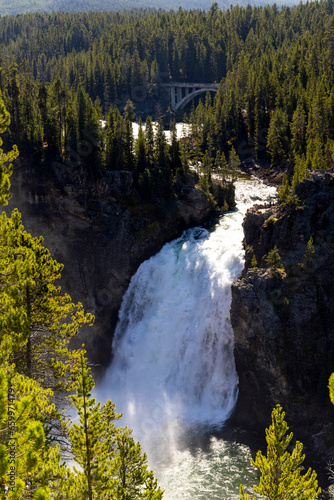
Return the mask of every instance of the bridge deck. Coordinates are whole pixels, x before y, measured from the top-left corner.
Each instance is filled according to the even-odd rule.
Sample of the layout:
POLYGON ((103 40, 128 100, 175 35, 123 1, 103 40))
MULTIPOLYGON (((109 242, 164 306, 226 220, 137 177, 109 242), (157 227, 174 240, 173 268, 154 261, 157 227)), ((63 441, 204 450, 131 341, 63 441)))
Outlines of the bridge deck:
POLYGON ((168 83, 160 83, 161 88, 162 87, 175 87, 194 88, 218 88, 220 84, 216 83, 198 83, 178 82, 170 82, 168 83))

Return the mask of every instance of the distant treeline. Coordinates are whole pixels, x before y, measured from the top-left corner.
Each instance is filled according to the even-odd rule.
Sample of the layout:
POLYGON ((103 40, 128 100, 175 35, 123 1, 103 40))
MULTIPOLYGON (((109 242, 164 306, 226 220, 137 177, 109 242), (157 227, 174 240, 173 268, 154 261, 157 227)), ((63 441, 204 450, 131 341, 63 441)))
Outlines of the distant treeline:
MULTIPOLYGON (((108 11, 119 11, 134 8, 145 8, 147 7, 160 8, 167 10, 172 9, 176 10, 181 6, 185 9, 201 9, 208 10, 212 2, 209 0, 178 0, 14 0, 0 0, 0 15, 14 15, 26 13, 43 12, 71 12, 108 11)), ((236 3, 247 6, 247 0, 242 0, 237 2, 226 0, 221 0, 218 6, 227 8, 232 4, 236 3)), ((294 0, 285 1, 279 0, 275 3, 287 5, 294 4, 294 0)), ((268 2, 255 0, 251 2, 254 5, 266 5, 268 2)))

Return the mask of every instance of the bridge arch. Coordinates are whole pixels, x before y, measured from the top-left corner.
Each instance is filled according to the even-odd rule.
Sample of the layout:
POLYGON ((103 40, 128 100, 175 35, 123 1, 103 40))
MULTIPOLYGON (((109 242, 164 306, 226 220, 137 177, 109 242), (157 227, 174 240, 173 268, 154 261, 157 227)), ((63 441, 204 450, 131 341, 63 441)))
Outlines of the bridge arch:
POLYGON ((212 92, 216 92, 219 90, 216 88, 202 88, 193 91, 184 97, 176 104, 175 103, 174 111, 181 110, 194 98, 198 95, 202 93, 205 93, 209 91, 212 92))
POLYGON ((220 84, 212 83, 214 84, 206 83, 195 83, 173 82, 159 84, 162 86, 170 90, 171 108, 174 111, 184 108, 186 104, 199 94, 209 92, 217 92, 220 84))

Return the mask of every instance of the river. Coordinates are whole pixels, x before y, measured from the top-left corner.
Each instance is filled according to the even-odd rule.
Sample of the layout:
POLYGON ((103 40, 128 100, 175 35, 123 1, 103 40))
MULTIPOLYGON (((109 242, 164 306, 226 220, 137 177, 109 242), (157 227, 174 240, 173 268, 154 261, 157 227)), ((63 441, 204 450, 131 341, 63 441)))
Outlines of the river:
POLYGON ((148 461, 165 493, 164 500, 223 500, 238 499, 239 482, 252 482, 255 474, 249 462, 250 452, 249 448, 236 442, 224 425, 236 402, 238 377, 235 369, 233 353, 233 336, 230 322, 231 284, 241 272, 244 258, 242 222, 247 208, 257 202, 274 198, 277 190, 256 180, 236 182, 237 208, 223 215, 213 229, 195 228, 185 231, 180 238, 165 245, 159 253, 142 264, 133 278, 123 300, 113 343, 114 359, 97 391, 100 400, 111 399, 116 405, 116 410, 125 414, 121 422, 133 428, 134 435, 148 455, 148 461))

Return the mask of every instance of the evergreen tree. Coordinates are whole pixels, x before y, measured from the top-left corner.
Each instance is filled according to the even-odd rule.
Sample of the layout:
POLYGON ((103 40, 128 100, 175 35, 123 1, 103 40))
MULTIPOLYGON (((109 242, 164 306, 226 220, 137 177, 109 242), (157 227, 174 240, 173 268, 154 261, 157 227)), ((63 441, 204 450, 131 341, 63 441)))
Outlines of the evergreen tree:
POLYGON ((328 384, 330 399, 333 405, 334 405, 334 373, 332 373, 329 379, 329 386, 328 384))
MULTIPOLYGON (((3 149, 0 148, 0 204, 3 206, 8 204, 8 200, 10 199, 12 195, 9 191, 10 187, 10 176, 12 173, 12 166, 11 162, 18 156, 18 151, 15 145, 12 150, 7 153, 4 153, 3 149)), ((3 134, 6 130, 10 123, 10 115, 7 110, 0 95, 0 134, 3 134)), ((3 145, 3 141, 0 137, 0 147, 3 145)))
POLYGON ((100 109, 95 107, 87 92, 81 87, 80 87, 77 98, 77 106, 78 126, 77 135, 78 153, 80 158, 80 162, 91 172, 96 172, 101 166, 102 151, 103 147, 102 133, 100 119, 100 109))
POLYGON ((306 168, 305 164, 301 159, 301 163, 296 163, 296 169, 294 174, 292 188, 290 185, 286 173, 283 174, 282 181, 282 186, 278 190, 279 197, 279 201, 283 206, 288 207, 292 209, 298 209, 300 206, 300 201, 298 197, 294 192, 296 187, 306 174, 306 168))
POLYGON ((237 169, 240 165, 241 162, 240 161, 239 156, 238 156, 234 147, 233 145, 230 152, 228 165, 230 176, 231 174, 232 182, 235 180, 237 169))
POLYGON ((110 470, 110 454, 113 448, 114 430, 112 421, 121 416, 116 414, 114 405, 109 402, 101 408, 101 404, 91 397, 91 392, 95 385, 84 356, 84 352, 80 352, 77 362, 73 366, 73 376, 76 394, 71 396, 72 402, 78 413, 80 423, 74 424, 69 428, 69 437, 71 442, 74 459, 82 467, 83 473, 76 470, 76 483, 83 488, 81 492, 83 498, 92 500, 112 498, 112 492, 116 486, 110 470))
POLYGON ((149 115, 146 120, 145 132, 146 146, 147 159, 149 167, 150 170, 153 167, 154 163, 154 134, 152 118, 149 115))
POLYGON ((46 415, 52 413, 53 409, 50 400, 51 392, 43 390, 38 383, 27 377, 15 373, 13 366, 5 364, 0 369, 0 498, 4 500, 22 500, 26 499, 49 500, 49 478, 43 478, 43 471, 46 466, 50 469, 58 467, 60 457, 47 451, 43 421, 46 415))
POLYGON ((285 172, 282 178, 282 186, 278 189, 279 199, 280 203, 284 206, 287 206, 289 202, 291 193, 290 186, 286 173, 285 172))
POLYGON ((152 471, 148 470, 147 461, 147 455, 143 453, 139 442, 136 443, 128 429, 123 429, 122 432, 118 432, 116 436, 116 451, 114 463, 114 476, 117 481, 117 497, 121 500, 134 500, 140 499, 161 500, 163 496, 163 492, 158 486, 152 471))
POLYGON ((132 101, 128 100, 126 105, 124 109, 124 122, 125 126, 123 148, 124 146, 124 164, 123 168, 129 171, 133 171, 134 167, 134 150, 133 152, 134 147, 133 132, 132 123, 134 119, 134 107, 132 101))
POLYGON ((114 422, 121 417, 115 410, 115 405, 109 401, 102 406, 91 397, 91 392, 94 387, 94 382, 82 351, 78 357, 77 363, 73 364, 73 376, 76 394, 70 396, 79 417, 79 423, 70 425, 69 434, 74 458, 84 472, 76 471, 76 476, 72 478, 73 490, 80 494, 80 498, 91 500, 107 500, 111 499, 128 500, 146 499, 157 500, 162 499, 162 492, 153 476, 153 472, 147 469, 147 458, 145 453, 143 454, 139 443, 135 442, 127 428, 116 428, 114 422))
POLYGON ((301 157, 297 156, 295 158, 294 172, 292 180, 291 189, 293 194, 295 191, 297 186, 306 178, 307 172, 307 164, 304 156, 301 157))
POLYGON ((9 219, 4 212, 0 218, 0 296, 1 300, 0 313, 0 337, 10 338, 12 351, 11 358, 16 363, 18 370, 40 382, 45 387, 56 387, 60 389, 66 380, 67 360, 71 359, 71 355, 67 348, 68 340, 76 334, 80 326, 91 323, 94 317, 90 314, 85 315, 81 303, 73 304, 68 294, 61 295, 61 289, 53 283, 60 277, 63 266, 51 258, 49 251, 42 244, 43 238, 33 237, 24 230, 19 212, 15 209, 9 219))
POLYGON ((123 167, 123 162, 124 150, 123 146, 124 138, 124 121, 117 107, 115 106, 110 108, 107 119, 106 128, 106 166, 107 170, 121 170, 123 167))
POLYGON ((275 245, 273 249, 269 252, 267 257, 265 261, 267 266, 274 269, 279 269, 284 270, 284 266, 283 266, 280 255, 279 255, 277 246, 275 245))
POLYGON ((305 152, 306 130, 306 120, 305 113, 301 105, 299 103, 296 109, 293 114, 291 125, 291 133, 292 137, 291 142, 292 150, 295 156, 300 156, 305 152))
MULTIPOLYGON (((272 423, 266 431, 267 451, 266 457, 258 450, 255 460, 251 460, 252 465, 261 472, 260 483, 252 488, 254 492, 260 495, 260 497, 269 500, 311 500, 316 498, 320 493, 320 489, 318 485, 316 472, 309 468, 303 475, 302 473, 305 456, 302 452, 303 446, 298 440, 290 454, 287 450, 293 438, 293 433, 287 434, 289 428, 284 420, 285 414, 279 404, 272 412, 272 423)), ((240 500, 250 500, 249 495, 245 494, 242 485, 240 491, 240 500)))
POLYGON ((170 166, 171 174, 174 179, 178 174, 182 174, 183 170, 180 149, 180 145, 177 137, 177 133, 175 121, 173 121, 170 126, 171 138, 171 143, 169 146, 170 166))
POLYGON ((135 183, 138 185, 141 179, 142 182, 144 173, 147 167, 146 148, 146 142, 141 120, 140 118, 139 123, 138 136, 135 145, 135 162, 136 166, 135 171, 135 183))
POLYGON ((268 133, 268 139, 267 148, 271 157, 271 161, 275 164, 280 162, 285 159, 289 157, 288 125, 288 118, 286 113, 279 108, 272 112, 268 133))
POLYGON ((167 144, 162 121, 159 120, 156 131, 154 149, 154 165, 153 176, 154 194, 157 199, 164 200, 170 200, 173 191, 172 184, 172 177, 170 167, 170 158, 168 152, 167 144))

